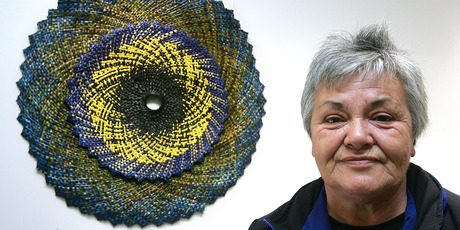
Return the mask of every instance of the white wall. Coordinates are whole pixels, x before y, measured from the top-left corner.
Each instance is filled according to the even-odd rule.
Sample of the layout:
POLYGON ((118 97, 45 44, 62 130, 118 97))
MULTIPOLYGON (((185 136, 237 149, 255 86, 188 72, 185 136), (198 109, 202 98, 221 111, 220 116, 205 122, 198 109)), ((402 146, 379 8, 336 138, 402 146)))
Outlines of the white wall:
MULTIPOLYGON (((354 30, 361 25, 384 21, 390 25, 392 36, 400 47, 408 51, 421 66, 425 76, 430 100, 429 104, 431 123, 425 135, 418 140, 416 157, 412 160, 435 175, 444 187, 460 194, 460 185, 457 181, 460 174, 460 133, 460 101, 460 0, 408 0, 404 1, 394 0, 381 1, 365 0, 224 0, 226 7, 234 9, 236 18, 240 21, 243 29, 249 33, 249 41, 254 47, 254 54, 262 82, 266 86, 265 95, 268 101, 265 107, 267 113, 263 120, 264 124, 253 160, 236 186, 230 189, 225 197, 218 199, 216 203, 208 206, 203 214, 196 214, 189 220, 182 220, 173 225, 165 225, 158 229, 247 229, 252 220, 269 212, 289 199, 300 186, 320 176, 310 152, 311 144, 302 127, 299 104, 301 92, 309 62, 320 41, 333 30, 354 30)), ((0 145, 1 149, 0 168, 0 229, 113 229, 110 223, 97 221, 94 217, 80 214, 78 210, 66 207, 64 200, 55 196, 53 188, 46 185, 42 174, 35 171, 36 160, 27 153, 28 143, 19 135, 23 127, 15 120, 19 112, 15 101, 19 91, 14 83, 21 77, 19 66, 24 60, 22 50, 28 46, 28 36, 36 31, 36 23, 46 18, 47 10, 56 7, 58 0, 0 0, 0 65, 1 69, 0 98, 0 145)), ((144 229, 157 229, 154 225, 144 229)), ((115 229, 127 229, 123 225, 115 229)))

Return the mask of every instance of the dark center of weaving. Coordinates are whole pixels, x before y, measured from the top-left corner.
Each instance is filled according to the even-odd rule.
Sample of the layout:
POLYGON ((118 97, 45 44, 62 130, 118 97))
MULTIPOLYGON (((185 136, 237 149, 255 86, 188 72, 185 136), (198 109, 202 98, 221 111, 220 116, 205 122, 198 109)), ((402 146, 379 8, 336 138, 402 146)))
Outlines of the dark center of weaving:
POLYGON ((124 118, 121 122, 131 124, 133 128, 138 130, 142 133, 157 133, 161 131, 170 131, 174 125, 182 121, 185 117, 183 110, 184 104, 187 100, 185 93, 185 86, 180 85, 177 80, 185 78, 168 71, 159 69, 154 66, 150 66, 140 70, 136 71, 127 79, 120 82, 121 86, 119 90, 120 102, 115 105, 120 112, 124 114, 124 118))

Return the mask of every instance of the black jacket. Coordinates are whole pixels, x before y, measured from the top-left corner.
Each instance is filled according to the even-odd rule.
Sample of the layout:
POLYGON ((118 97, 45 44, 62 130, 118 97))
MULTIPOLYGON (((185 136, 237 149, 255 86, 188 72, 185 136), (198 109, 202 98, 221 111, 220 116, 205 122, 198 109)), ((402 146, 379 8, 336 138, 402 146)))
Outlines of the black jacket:
MULTIPOLYGON (((407 173, 407 186, 414 199, 417 213, 417 219, 414 229, 425 230, 433 230, 437 229, 448 230, 460 230, 460 196, 443 189, 436 179, 417 165, 411 164, 407 173), (443 191, 445 191, 444 196, 447 195, 447 205, 442 203, 446 197, 443 198, 443 191)), ((281 206, 271 213, 261 218, 254 221, 249 228, 249 230, 301 230, 317 199, 324 184, 323 180, 320 178, 304 186, 295 194, 291 200, 281 206)))

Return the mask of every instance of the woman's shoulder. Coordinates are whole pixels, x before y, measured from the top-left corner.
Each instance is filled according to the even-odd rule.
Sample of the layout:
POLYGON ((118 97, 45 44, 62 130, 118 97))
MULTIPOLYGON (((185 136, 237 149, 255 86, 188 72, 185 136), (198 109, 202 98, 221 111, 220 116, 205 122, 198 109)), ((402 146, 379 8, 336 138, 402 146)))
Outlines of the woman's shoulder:
POLYGON ((323 180, 320 178, 305 185, 297 191, 291 199, 267 215, 255 220, 251 225, 250 230, 281 229, 300 229, 305 223, 306 219, 311 211, 319 195, 324 184, 323 180))
POLYGON ((447 195, 447 206, 444 215, 444 224, 443 228, 444 230, 455 229, 460 229, 460 196, 446 189, 445 190, 445 191, 447 195))

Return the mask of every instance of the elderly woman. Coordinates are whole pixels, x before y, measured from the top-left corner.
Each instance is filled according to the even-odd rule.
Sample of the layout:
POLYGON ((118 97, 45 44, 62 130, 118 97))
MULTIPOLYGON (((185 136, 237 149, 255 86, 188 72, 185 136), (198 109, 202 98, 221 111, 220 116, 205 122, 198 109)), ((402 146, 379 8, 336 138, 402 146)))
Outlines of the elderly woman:
POLYGON ((444 189, 435 178, 417 166, 410 163, 410 158, 415 156, 415 142, 425 128, 428 121, 426 95, 419 68, 406 54, 398 50, 390 40, 385 26, 371 25, 362 29, 355 35, 342 34, 328 37, 311 64, 302 99, 302 115, 305 127, 312 141, 312 154, 322 177, 306 185, 295 194, 292 199, 271 213, 253 222, 249 229, 304 229, 460 229, 460 197, 444 189))

